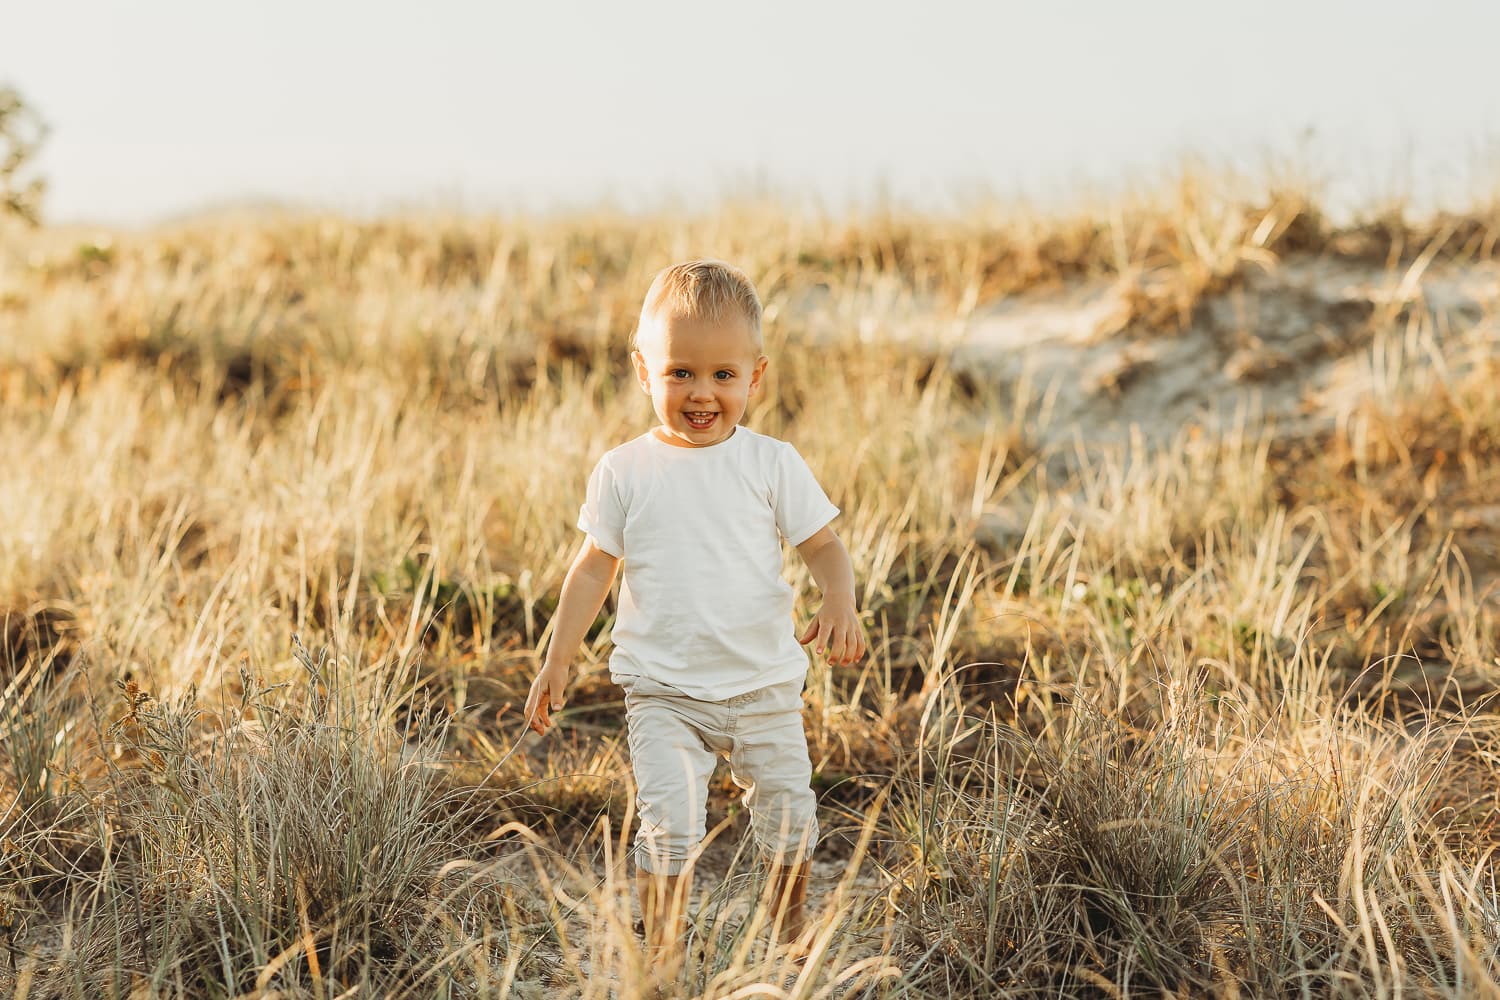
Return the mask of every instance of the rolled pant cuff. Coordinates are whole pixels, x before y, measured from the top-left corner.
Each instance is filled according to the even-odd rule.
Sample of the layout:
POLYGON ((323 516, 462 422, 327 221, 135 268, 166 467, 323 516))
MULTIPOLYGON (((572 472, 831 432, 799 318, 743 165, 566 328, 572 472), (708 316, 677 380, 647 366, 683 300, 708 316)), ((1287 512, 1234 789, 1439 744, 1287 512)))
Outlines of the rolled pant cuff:
POLYGON ((661 857, 639 846, 632 852, 637 869, 653 875, 666 876, 678 876, 691 863, 695 861, 697 857, 681 858, 669 858, 661 857))

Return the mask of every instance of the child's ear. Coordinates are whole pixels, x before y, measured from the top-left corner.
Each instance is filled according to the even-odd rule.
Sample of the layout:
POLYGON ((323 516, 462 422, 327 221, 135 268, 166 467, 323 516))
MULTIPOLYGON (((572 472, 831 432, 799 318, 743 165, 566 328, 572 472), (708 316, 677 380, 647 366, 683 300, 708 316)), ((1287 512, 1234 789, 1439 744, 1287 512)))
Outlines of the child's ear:
POLYGON ((644 392, 650 395, 650 388, 649 371, 644 357, 640 351, 633 351, 631 357, 638 383, 644 392))
POLYGON ((768 356, 762 355, 758 357, 752 370, 749 392, 752 395, 758 392, 761 386, 763 377, 769 362, 768 356))

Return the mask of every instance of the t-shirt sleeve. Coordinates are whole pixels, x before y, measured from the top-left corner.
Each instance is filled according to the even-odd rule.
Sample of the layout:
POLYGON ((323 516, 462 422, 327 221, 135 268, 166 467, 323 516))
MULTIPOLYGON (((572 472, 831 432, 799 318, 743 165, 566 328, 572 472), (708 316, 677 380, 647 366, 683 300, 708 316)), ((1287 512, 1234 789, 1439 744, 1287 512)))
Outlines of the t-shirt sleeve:
POLYGON ((623 558, 624 552, 623 537, 625 521, 624 508, 620 500, 613 468, 605 456, 598 461, 589 478, 585 500, 580 509, 577 527, 588 534, 599 549, 616 558, 623 558))
POLYGON ((832 520, 841 511, 829 499, 803 458, 793 445, 783 442, 778 455, 778 465, 773 503, 778 531, 794 546, 801 544, 832 520))

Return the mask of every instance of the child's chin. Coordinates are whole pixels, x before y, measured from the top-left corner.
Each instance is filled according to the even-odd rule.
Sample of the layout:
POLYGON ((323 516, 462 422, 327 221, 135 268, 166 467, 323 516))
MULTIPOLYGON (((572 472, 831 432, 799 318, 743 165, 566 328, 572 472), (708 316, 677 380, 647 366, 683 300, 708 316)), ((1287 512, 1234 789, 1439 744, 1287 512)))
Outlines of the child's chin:
POLYGON ((674 430, 674 436, 685 443, 697 446, 703 446, 717 443, 727 436, 731 428, 720 418, 703 428, 687 424, 674 430))

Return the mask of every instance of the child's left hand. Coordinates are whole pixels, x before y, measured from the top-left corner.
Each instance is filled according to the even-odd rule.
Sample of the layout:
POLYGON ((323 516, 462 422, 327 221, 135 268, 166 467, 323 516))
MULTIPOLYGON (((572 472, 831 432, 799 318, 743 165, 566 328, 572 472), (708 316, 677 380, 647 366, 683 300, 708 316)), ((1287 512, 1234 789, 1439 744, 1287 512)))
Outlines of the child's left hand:
POLYGON ((852 599, 842 600, 835 598, 824 602, 808 627, 798 640, 803 646, 817 640, 815 651, 820 655, 826 650, 829 664, 851 664, 864 656, 867 645, 866 636, 852 599))

